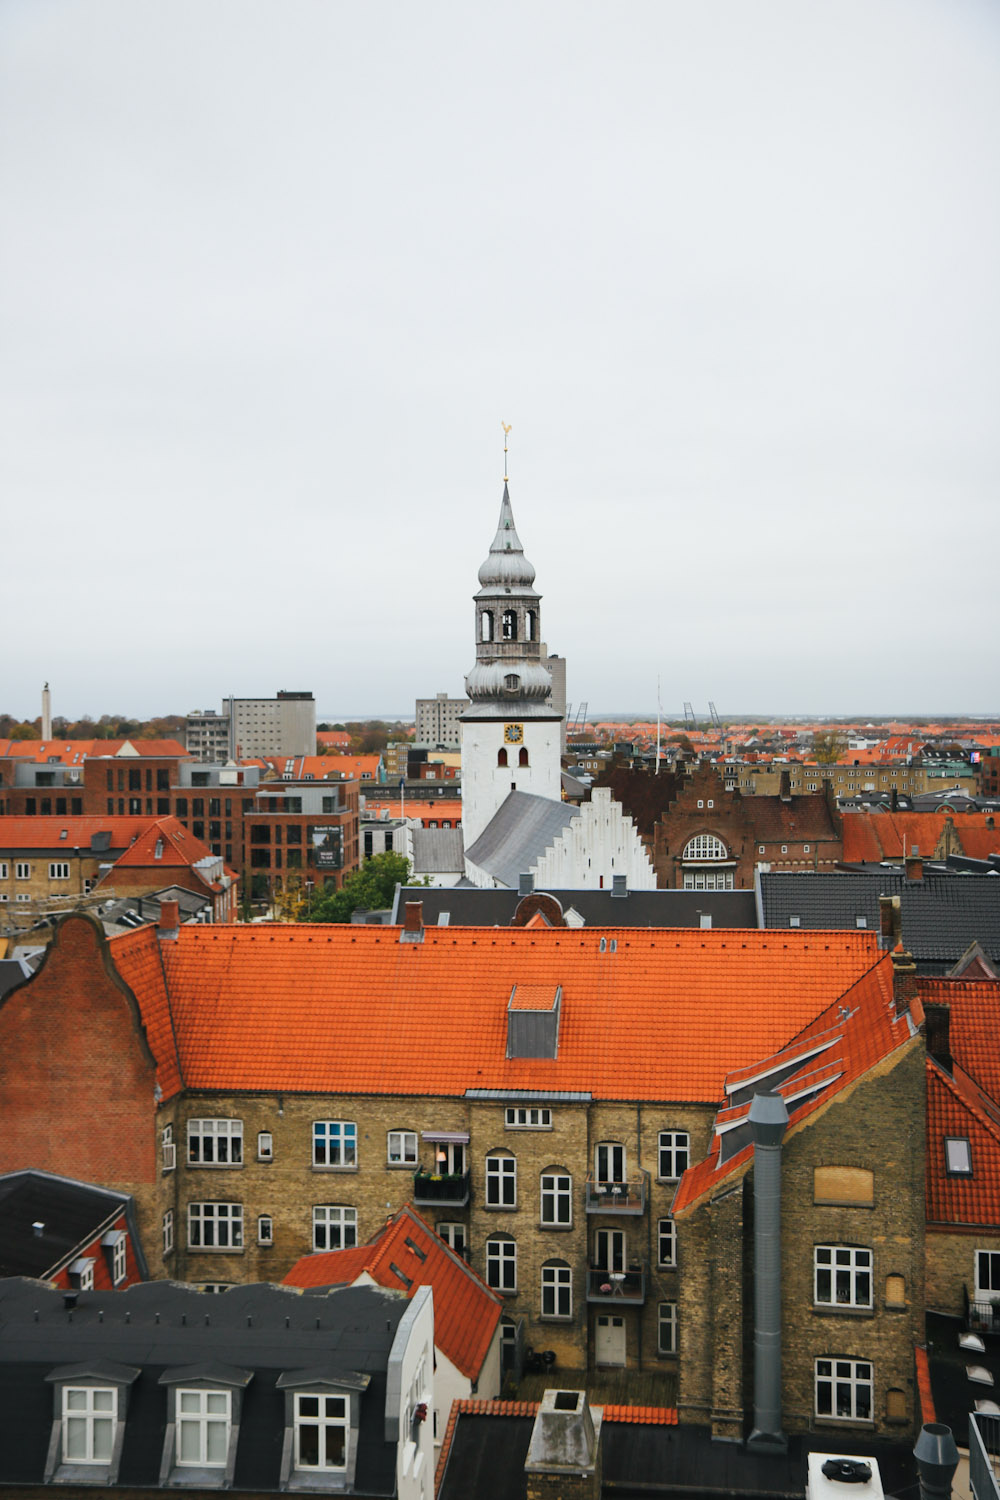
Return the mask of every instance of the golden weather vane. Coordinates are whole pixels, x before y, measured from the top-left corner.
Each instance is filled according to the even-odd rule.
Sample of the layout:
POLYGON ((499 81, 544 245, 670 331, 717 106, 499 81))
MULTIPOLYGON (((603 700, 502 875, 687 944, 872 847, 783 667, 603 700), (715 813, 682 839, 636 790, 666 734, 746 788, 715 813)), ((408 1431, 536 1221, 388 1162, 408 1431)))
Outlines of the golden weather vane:
POLYGON ((503 428, 504 434, 504 482, 507 483, 507 455, 508 451, 507 442, 507 437, 511 429, 511 424, 508 424, 502 420, 501 424, 503 428))

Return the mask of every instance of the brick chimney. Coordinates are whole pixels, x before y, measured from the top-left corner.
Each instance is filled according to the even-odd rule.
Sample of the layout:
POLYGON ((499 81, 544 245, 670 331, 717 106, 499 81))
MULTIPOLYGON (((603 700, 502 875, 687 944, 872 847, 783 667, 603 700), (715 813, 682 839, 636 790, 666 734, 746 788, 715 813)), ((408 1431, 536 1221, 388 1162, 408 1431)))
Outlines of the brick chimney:
POLYGON ((592 1409, 588 1404, 585 1390, 546 1390, 536 1415, 524 1468, 527 1500, 600 1500, 602 1475, 601 1432, 603 1417, 603 1408, 592 1409))
POLYGON ((911 845, 909 853, 904 855, 904 865, 906 878, 913 880, 922 880, 923 874, 923 861, 917 845, 911 845))
POLYGON ((901 904, 899 896, 879 896, 880 920, 880 932, 883 947, 893 948, 902 939, 901 904))
POLYGON ((893 978, 893 991, 896 1015, 900 1016, 909 1011, 912 1002, 917 996, 916 965, 911 954, 904 949, 901 942, 892 950, 893 978))
POLYGON ((787 769, 783 769, 780 774, 780 781, 779 796, 782 801, 787 802, 791 801, 791 790, 790 771, 787 769))
POLYGON ((399 941, 403 943, 422 943, 424 939, 424 928, 422 914, 422 901, 407 901, 405 905, 404 922, 399 941))
POLYGON ((177 900, 163 900, 160 905, 160 911, 157 936, 161 940, 176 940, 179 929, 179 904, 177 900))

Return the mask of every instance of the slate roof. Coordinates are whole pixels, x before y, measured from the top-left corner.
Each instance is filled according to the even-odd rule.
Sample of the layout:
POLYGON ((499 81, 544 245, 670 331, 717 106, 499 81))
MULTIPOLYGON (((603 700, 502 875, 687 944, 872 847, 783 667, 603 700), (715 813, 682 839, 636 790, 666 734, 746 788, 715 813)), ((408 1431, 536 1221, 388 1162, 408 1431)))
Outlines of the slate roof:
POLYGON ((304 1256, 295 1265, 284 1279, 287 1285, 311 1287, 353 1282, 364 1273, 381 1285, 410 1296, 423 1284, 433 1287, 436 1347, 470 1380, 477 1380, 499 1322, 503 1300, 432 1229, 430 1225, 408 1204, 365 1246, 304 1256))
POLYGON ((186 1088, 291 1090, 388 1095, 462 1096, 471 1083, 483 1088, 585 1089, 605 1098, 710 1101, 718 1098, 725 1073, 779 1047, 873 968, 887 976, 890 963, 870 933, 770 933, 724 930, 700 931, 428 928, 420 943, 401 943, 399 928, 295 924, 268 926, 184 926, 168 941, 147 927, 109 940, 110 957, 137 997, 165 1097, 186 1088), (558 1058, 507 1058, 507 1005, 514 985, 563 986, 558 1058))
POLYGON ((413 869, 415 874, 447 873, 464 872, 464 854, 463 835, 461 829, 437 829, 417 828, 412 831, 413 869))
POLYGON ((395 1484, 396 1446, 385 1441, 386 1370, 390 1348, 408 1301, 378 1288, 349 1288, 321 1294, 259 1284, 233 1287, 223 1296, 210 1296, 168 1281, 145 1282, 118 1292, 81 1293, 70 1321, 61 1294, 26 1278, 0 1280, 0 1395, 4 1412, 4 1441, 0 1446, 0 1483, 41 1483, 52 1424, 52 1394, 43 1377, 47 1370, 99 1359, 140 1368, 130 1393, 118 1485, 158 1489, 168 1398, 159 1377, 165 1372, 220 1362, 254 1373, 245 1390, 233 1489, 278 1491, 285 1401, 276 1381, 285 1372, 321 1368, 331 1377, 365 1375, 370 1379, 362 1401, 355 1489, 364 1494, 393 1495, 395 1484))
POLYGON ((511 791, 492 819, 466 853, 468 861, 516 891, 520 874, 531 870, 539 859, 580 814, 579 809, 571 804, 527 793, 511 791))
POLYGON ((61 1267, 72 1252, 92 1240, 109 1220, 121 1215, 130 1202, 129 1195, 39 1171, 26 1170, 0 1175, 0 1277, 25 1276, 45 1278, 61 1267), (43 1225, 42 1233, 36 1235, 33 1226, 37 1222, 43 1225))
MULTIPOLYGON (((628 892, 623 896, 614 896, 611 890, 548 889, 544 892, 558 900, 564 914, 573 909, 583 918, 586 927, 699 927, 701 915, 711 916, 713 928, 752 928, 757 925, 754 892, 748 891, 697 892, 673 889, 628 892)), ((393 915, 399 921, 408 901, 422 901, 425 926, 436 926, 446 913, 450 924, 461 926, 509 926, 521 898, 516 888, 488 890, 465 885, 446 888, 400 887, 397 892, 393 915)))
POLYGON ((901 896, 902 940, 924 972, 942 972, 961 957, 972 942, 978 941, 991 960, 1000 958, 1000 877, 926 873, 921 880, 909 880, 901 873, 888 870, 861 874, 765 874, 759 879, 763 925, 770 930, 787 929, 791 916, 797 916, 802 929, 854 928, 858 917, 864 917, 868 931, 880 931, 879 896, 901 896))

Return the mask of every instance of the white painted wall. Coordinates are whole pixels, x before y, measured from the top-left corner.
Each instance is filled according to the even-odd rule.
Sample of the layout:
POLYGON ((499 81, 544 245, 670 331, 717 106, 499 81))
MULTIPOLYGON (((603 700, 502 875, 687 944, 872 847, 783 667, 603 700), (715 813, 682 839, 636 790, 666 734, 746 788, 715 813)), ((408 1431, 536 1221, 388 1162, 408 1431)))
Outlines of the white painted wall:
POLYGON ((396 1493, 399 1500, 425 1500, 433 1494, 434 1468, 433 1416, 435 1395, 433 1294, 431 1287, 421 1287, 416 1290, 398 1327, 390 1353, 387 1374, 385 1429, 387 1442, 395 1439, 397 1448, 396 1493), (427 1404, 426 1421, 414 1423, 411 1414, 419 1401, 427 1404))
POLYGON ((609 788, 597 788, 592 793, 592 801, 581 804, 579 814, 538 861, 533 871, 536 889, 612 889, 614 875, 626 875, 630 890, 651 890, 656 888, 655 870, 631 819, 623 814, 621 805, 614 801, 609 788))
POLYGON ((561 801, 560 737, 561 721, 521 721, 512 709, 510 720, 462 723, 462 819, 465 848, 471 847, 493 817, 513 787, 519 791, 561 801), (505 722, 523 723, 523 745, 528 751, 529 764, 526 768, 518 765, 520 746, 504 744, 505 722), (508 752, 508 766, 497 766, 498 753, 504 747, 508 752))

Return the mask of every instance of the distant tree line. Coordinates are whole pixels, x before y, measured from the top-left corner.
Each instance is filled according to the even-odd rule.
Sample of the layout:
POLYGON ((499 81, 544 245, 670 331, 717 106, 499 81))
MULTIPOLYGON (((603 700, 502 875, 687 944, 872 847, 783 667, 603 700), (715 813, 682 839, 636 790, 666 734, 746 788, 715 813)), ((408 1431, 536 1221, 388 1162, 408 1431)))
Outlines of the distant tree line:
MULTIPOLYGON (((143 721, 120 714, 106 714, 95 720, 87 714, 75 721, 59 716, 54 717, 52 723, 53 738, 64 740, 122 739, 127 738, 152 739, 178 739, 183 743, 186 725, 186 715, 163 715, 143 721)), ((41 738, 41 716, 31 721, 19 721, 9 714, 0 714, 0 739, 37 740, 41 738)))

